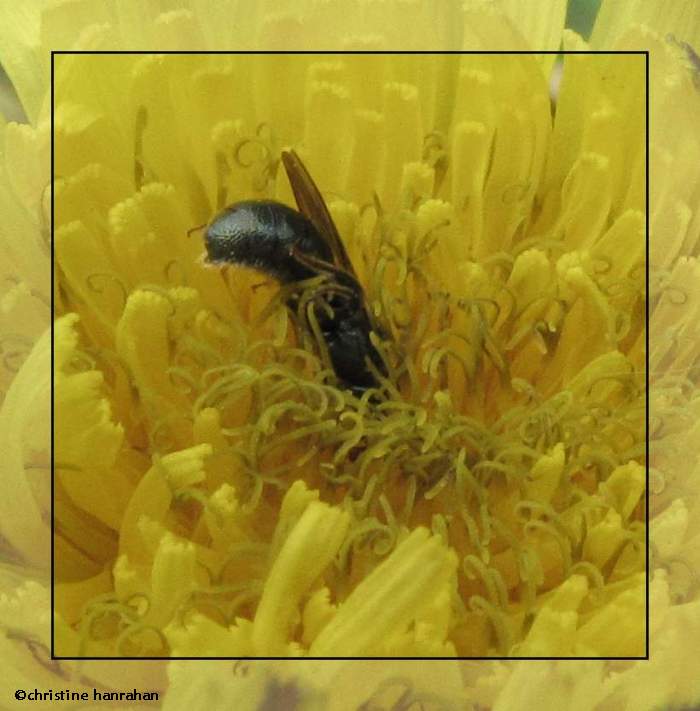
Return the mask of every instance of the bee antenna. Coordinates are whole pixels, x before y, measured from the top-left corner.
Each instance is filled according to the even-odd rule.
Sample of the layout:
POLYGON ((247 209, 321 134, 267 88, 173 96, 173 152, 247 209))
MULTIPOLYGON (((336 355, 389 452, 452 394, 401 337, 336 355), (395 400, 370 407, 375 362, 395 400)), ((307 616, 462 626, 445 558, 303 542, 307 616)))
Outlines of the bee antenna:
POLYGON ((189 239, 193 233, 202 229, 206 227, 208 223, 204 223, 200 225, 192 228, 187 231, 187 236, 189 239))

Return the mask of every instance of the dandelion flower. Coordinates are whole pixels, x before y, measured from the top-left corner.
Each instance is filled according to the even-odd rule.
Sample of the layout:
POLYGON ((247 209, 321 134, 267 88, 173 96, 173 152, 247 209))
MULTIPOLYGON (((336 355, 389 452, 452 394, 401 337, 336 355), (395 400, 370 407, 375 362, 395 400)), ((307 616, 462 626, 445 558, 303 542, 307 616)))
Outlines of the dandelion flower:
POLYGON ((56 252, 59 290, 56 329, 56 487, 57 613, 65 622, 56 649, 91 655, 208 656, 342 656, 641 655, 644 650, 644 57, 569 56, 553 119, 546 61, 534 55, 396 56, 85 55, 56 57, 56 252), (201 266, 202 236, 187 234, 227 204, 242 199, 276 199, 294 205, 278 156, 285 146, 295 147, 320 186, 366 292, 368 307, 387 333, 377 343, 388 368, 379 393, 357 396, 344 389, 318 349, 285 309, 276 283, 236 265, 222 271, 201 266))
POLYGON ((632 655, 643 653, 643 415, 644 411, 643 64, 640 57, 569 57, 553 122, 545 71, 536 56, 392 57, 89 56, 56 58, 56 247, 60 317, 56 324, 57 610, 76 634, 59 641, 85 654, 212 655, 491 655, 495 654, 632 655), (241 268, 216 273, 197 262, 202 243, 186 233, 228 202, 250 197, 292 200, 277 158, 282 146, 296 146, 323 191, 375 313, 390 333, 385 399, 378 405, 345 392, 275 301, 276 286, 241 268), (612 610, 630 620, 629 631, 613 637, 605 620, 612 610))
MULTIPOLYGON (((697 143, 696 118, 698 113, 697 70, 698 26, 693 3, 678 1, 673 8, 657 0, 641 3, 604 2, 590 45, 597 49, 650 49, 651 111, 651 306, 651 406, 651 513, 656 518, 651 530, 653 577, 650 591, 651 605, 652 660, 648 662, 575 663, 549 664, 545 673, 533 676, 532 664, 508 664, 417 665, 415 670, 408 661, 394 667, 369 663, 307 662, 303 665, 264 663, 235 663, 232 678, 230 664, 216 663, 194 671, 191 663, 172 662, 168 666, 172 693, 167 694, 167 708, 180 708, 186 692, 193 692, 185 703, 206 700, 210 706, 233 701, 242 708, 255 708, 262 702, 293 700, 305 708, 343 708, 348 698, 357 699, 357 705, 380 701, 390 704, 417 697, 424 701, 428 689, 446 689, 448 673, 459 671, 464 681, 466 698, 479 707, 518 709, 546 697, 559 705, 560 695, 573 708, 589 709, 597 705, 649 709, 670 704, 691 705, 699 698, 695 670, 687 666, 698 655, 692 644, 700 635, 693 633, 698 617, 696 609, 697 591, 693 571, 698 568, 697 517, 692 495, 698 486, 694 452, 693 414, 696 410, 696 352, 693 321, 694 307, 692 289, 697 251, 697 143), (524 674, 533 696, 522 695, 524 674), (438 670, 439 678, 423 673, 427 669, 438 670), (363 685, 356 684, 361 674, 363 685)), ((0 630, 8 641, 4 655, 17 686, 61 675, 62 683, 72 665, 42 660, 49 645, 48 616, 39 613, 48 607, 49 593, 40 591, 36 582, 21 583, 21 576, 35 578, 45 564, 47 525, 48 494, 47 479, 38 478, 46 471, 47 418, 32 416, 32 410, 48 412, 48 392, 36 378, 48 361, 48 340, 37 340, 47 325, 46 246, 48 203, 48 49, 52 47, 87 49, 95 48, 224 49, 232 46, 255 49, 262 47, 285 49, 329 47, 368 49, 404 48, 433 49, 556 48, 559 44, 566 3, 557 1, 544 14, 538 5, 524 6, 511 3, 446 3, 437 8, 416 2, 401 3, 400 13, 392 3, 363 4, 362 11, 355 14, 333 2, 318 4, 299 3, 293 8, 261 6, 253 12, 238 13, 233 3, 218 3, 201 13, 201 4, 180 3, 181 9, 164 13, 156 3, 135 6, 58 2, 44 8, 38 4, 10 5, 3 9, 4 29, 0 44, 3 66, 11 76, 32 126, 0 125, 3 136, 1 188, 4 220, 1 229, 5 286, 2 315, 2 421, 3 451, 11 454, 3 459, 2 553, 9 562, 3 566, 0 630), (37 357, 27 358, 34 347, 37 357)), ((154 578, 156 554, 152 547, 140 565, 151 566, 131 576, 127 558, 118 565, 111 557, 90 581, 84 573, 91 562, 88 556, 76 556, 75 585, 62 583, 57 603, 60 610, 55 619, 60 638, 71 642, 59 651, 84 653, 84 644, 76 631, 90 627, 89 636, 109 640, 101 650, 93 639, 90 652, 113 654, 115 628, 126 629, 144 621, 150 598, 137 595, 129 600, 131 619, 118 621, 130 592, 116 597, 114 582, 121 574, 122 592, 140 576, 154 578), (109 602, 118 601, 111 619, 103 612, 95 616, 103 592, 109 602), (91 623, 81 621, 86 614, 93 617, 91 623)), ((150 472, 154 452, 133 446, 134 423, 118 407, 121 400, 108 392, 107 408, 96 402, 93 394, 101 381, 95 374, 81 380, 65 380, 81 390, 82 410, 96 416, 88 437, 113 445, 126 432, 129 454, 119 453, 120 469, 130 471, 129 483, 114 503, 100 501, 100 515, 112 519, 123 509, 125 497, 129 499, 130 520, 124 515, 125 540, 136 558, 147 553, 135 533, 150 526, 148 518, 163 519, 161 509, 174 499, 162 485, 162 474, 150 472), (131 503, 137 487, 143 496, 131 503)), ((570 643, 565 637, 584 625, 569 614, 589 585, 577 574, 555 587, 549 597, 540 588, 534 591, 534 608, 540 612, 533 620, 528 633, 521 638, 519 649, 535 655, 539 648, 551 653, 570 643), (547 629, 558 629, 556 640, 547 629)), ((368 219, 364 207, 371 199, 371 187, 379 193, 377 176, 383 169, 381 151, 368 151, 359 176, 330 193, 333 176, 321 175, 324 165, 309 165, 329 200, 344 238, 352 248, 356 238, 352 219, 343 223, 344 201, 360 207, 361 217, 368 219), (368 198, 366 184, 371 186, 368 198)), ((589 102, 574 91, 566 102, 560 98, 556 112, 561 125, 548 138, 559 136, 556 151, 550 139, 548 152, 562 157, 563 168, 554 173, 561 186, 579 148, 582 134, 575 127, 585 125, 589 102), (572 132, 564 139, 562 129, 568 124, 572 132), (564 105, 571 107, 566 118, 564 105)), ((150 529, 159 542, 157 587, 166 588, 173 575, 185 575, 193 557, 188 541, 200 544, 169 521, 167 533, 153 524, 150 529)), ((338 591, 324 574, 326 584, 311 591, 301 616, 304 631, 300 645, 306 649, 343 607, 337 603, 351 597, 338 591)), ((118 176, 110 172, 112 193, 102 191, 105 203, 92 216, 105 215, 113 205, 137 192, 135 181, 123 175, 140 175, 142 188, 160 177, 147 173, 149 161, 136 160, 139 151, 127 127, 124 141, 127 171, 118 176), (121 183, 124 192, 116 199, 113 194, 121 183)), ((210 441, 200 438, 174 451, 155 449, 161 458, 176 455, 166 463, 176 481, 197 481, 204 465, 207 475, 211 470, 210 441)), ((529 496, 540 501, 561 490, 562 459, 566 471, 569 451, 566 442, 556 443, 529 476, 529 496)), ((230 473, 223 467, 218 471, 226 484, 209 497, 209 508, 226 515, 211 540, 218 536, 222 546, 233 536, 241 537, 236 518, 240 493, 230 482, 230 473)), ((211 654, 204 645, 222 643, 229 652, 231 627, 218 619, 214 605, 203 611, 185 603, 201 620, 201 642, 192 634, 188 643, 193 653, 211 654)), ((124 94, 119 101, 111 90, 109 71, 93 88, 104 89, 103 98, 111 97, 112 103, 99 102, 97 115, 110 114, 114 124, 123 127, 134 122, 133 114, 118 116, 120 109, 131 104, 131 94, 124 94)), ((76 506, 77 522, 64 522, 64 532, 73 534, 72 547, 94 536, 95 522, 88 513, 94 502, 83 498, 84 509, 76 506)), ((354 143, 365 142, 382 123, 382 106, 365 114, 365 122, 344 130, 354 143)), ((605 501, 620 513, 628 507, 639 484, 634 475, 629 487, 607 486, 605 501)), ((195 198, 177 182, 166 176, 189 212, 187 228, 199 223, 192 219, 193 212, 201 223, 209 217, 207 209, 192 210, 195 198)), ((309 160, 303 150, 306 138, 298 112, 287 112, 297 123, 275 149, 294 146, 309 160)), ((472 126, 462 137, 462 151, 479 167, 479 157, 490 156, 490 151, 474 152, 483 143, 466 143, 464 139, 479 140, 479 126, 472 126)), ((419 96, 432 85, 431 73, 413 72, 408 68, 401 71, 397 81, 418 86, 419 96)), ((288 524, 266 532, 265 541, 277 557, 283 540, 295 520, 286 507, 288 524)), ((95 338, 84 339, 84 314, 71 328, 80 333, 78 362, 85 370, 84 352, 95 349, 95 338)), ((119 303, 120 281, 103 275, 91 277, 92 294, 112 288, 119 303)), ((588 546, 590 551, 605 555, 606 529, 616 531, 614 520, 608 519, 588 546)), ((226 118, 239 117, 236 111, 242 103, 251 106, 250 92, 228 97, 226 118)), ((581 60, 578 83, 571 78, 574 58, 568 58, 569 86, 587 87, 590 76, 581 60)), ((443 180, 443 189, 421 183, 420 198, 432 196, 447 202, 443 180)), ((209 155, 213 142, 206 124, 202 128, 206 140, 194 144, 200 156, 209 155)), ((172 626, 168 639, 172 639, 171 653, 181 638, 188 638, 187 626, 172 626)), ((247 178, 226 197, 231 200, 252 194, 247 178)), ((285 117, 285 103, 275 104, 274 95, 260 115, 267 119, 275 105, 278 116, 285 117)), ((291 196, 281 174, 273 194, 291 203, 291 196)), ((160 667, 152 663, 125 667, 121 677, 160 667)), ((104 675, 94 663, 81 664, 80 675, 91 674, 93 679, 104 675)), ((588 46, 572 34, 566 34, 566 47, 583 49, 588 46)), ((229 86, 230 77, 221 78, 214 72, 210 79, 212 88, 229 86)), ((433 84, 437 93, 455 94, 451 80, 441 85, 433 84)), ((452 540, 449 548, 463 559, 466 550, 461 542, 452 540)), ((592 86, 611 86, 605 72, 594 77, 592 86)), ((263 549, 248 545, 249 561, 260 560, 263 549)), ((177 129, 179 136, 191 138, 196 122, 177 129)), ((156 648, 161 638, 158 631, 151 631, 146 647, 156 648)), ((509 613, 519 603, 512 587, 508 587, 509 613)), ((114 383, 114 373, 95 361, 107 382, 114 383)), ((110 663, 105 683, 114 684, 117 666, 110 663)), ((642 189, 633 172, 618 179, 642 189)), ((320 498, 307 501, 336 505, 319 487, 320 498)), ((167 616, 179 600, 176 594, 162 609, 167 616)), ((183 589, 184 597, 194 594, 191 575, 183 589)), ((547 204, 549 225, 560 206, 547 204)), ((169 285, 176 283, 177 266, 169 266, 169 285)), ((607 260, 595 264, 598 276, 605 275, 607 260)), ((545 339, 551 334, 544 319, 538 331, 545 339)), ((479 220, 472 220, 468 235, 478 235, 479 220)), ((539 63, 546 74, 553 58, 540 58, 539 63)), ((191 99, 183 104, 177 95, 178 105, 188 109, 187 117, 192 118, 191 99)), ((132 376, 121 381, 121 393, 130 390, 132 376)), ((592 170, 601 163, 587 158, 581 164, 592 170)), ((612 234, 606 246, 627 244, 612 234)), ((479 633, 479 619, 468 628, 476 638, 479 633)), ((217 108, 203 117, 204 123, 217 118, 217 108)), ((527 392, 538 392, 517 380, 513 384, 527 392)), ((315 490, 303 475, 293 480, 306 482, 306 492, 315 490)), ((153 143, 143 142, 141 153, 153 151, 153 143)), ((620 165, 631 166, 626 148, 620 165)), ((449 687, 458 690, 458 680, 450 677, 449 687)), ((587 567, 584 575, 596 580, 595 572, 587 567)), ((476 194, 483 192, 484 183, 475 182, 476 194)), ((247 135, 230 141, 250 139, 255 133, 249 130, 247 135)), ((606 148, 615 148, 615 131, 606 148)), ((600 214, 593 199, 591 216, 600 214)), ((147 124, 153 128, 153 115, 146 114, 147 124)), ((282 507, 270 515, 282 519, 282 507)), ((351 586, 359 589, 367 574, 351 586)), ((375 84, 387 78, 382 69, 375 84)), ((209 193, 209 210, 217 202, 209 193)), ((189 145, 183 160, 192 160, 189 145)), ((259 173, 265 180, 265 167, 258 165, 259 173)), ((519 576, 518 566, 510 564, 515 576, 519 576)), ((367 272, 362 279, 369 294, 367 272)), ((629 357, 632 350, 622 347, 621 352, 629 357)), ((624 260, 624 247, 615 256, 624 260)), ((95 153, 101 163, 105 151, 95 153)), ((356 267, 360 252, 352 254, 356 267)), ((76 496, 80 496, 80 487, 72 486, 76 496)), ((219 95, 216 100, 226 104, 226 97, 219 95)), ((230 322, 230 314, 223 314, 223 321, 230 322)), ((474 108, 481 106, 475 93, 474 108)), ((215 445, 225 443, 226 433, 215 445)), ((236 296, 247 293, 241 286, 236 296)), ((209 509, 202 516, 212 519, 209 509)), ((469 593, 460 599, 472 601, 469 593)), ((624 112, 625 122, 633 114, 624 112)), ((275 68, 266 74, 274 78, 275 68)), ((72 311, 61 306, 60 313, 72 311)), ((630 216, 633 225, 639 216, 630 216)), ((382 563, 379 555, 375 569, 382 563)), ((501 122, 510 127, 514 122, 501 122)))

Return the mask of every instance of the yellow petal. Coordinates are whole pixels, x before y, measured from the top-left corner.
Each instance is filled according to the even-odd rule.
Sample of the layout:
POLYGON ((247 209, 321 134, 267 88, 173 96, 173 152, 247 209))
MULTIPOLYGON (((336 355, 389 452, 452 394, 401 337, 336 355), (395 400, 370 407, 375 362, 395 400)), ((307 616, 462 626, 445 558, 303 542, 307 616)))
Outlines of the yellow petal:
POLYGON ((3 5, 0 15, 0 25, 5 28, 0 43, 0 58, 15 87, 27 115, 32 122, 36 122, 40 108, 47 94, 48 75, 44 59, 39 49, 40 16, 43 2, 17 5, 13 4, 3 5))
POLYGON ((644 581, 642 579, 637 586, 621 593, 579 628, 575 636, 576 644, 592 651, 594 655, 605 656, 643 656, 645 648, 645 625, 643 624, 646 606, 644 581))
POLYGON ((245 657, 253 654, 250 623, 232 626, 227 628, 200 614, 194 614, 182 624, 172 622, 163 630, 170 644, 171 656, 200 657, 245 657))
POLYGON ((601 493, 611 499, 616 510, 624 519, 628 519, 634 509, 640 501, 645 489, 645 468, 636 462, 631 462, 613 470, 607 480, 600 485, 599 489, 601 493))
POLYGON ((444 546, 438 536, 431 537, 426 529, 419 528, 406 538, 383 563, 364 579, 340 606, 335 616, 317 637, 310 650, 311 656, 334 656, 340 653, 351 656, 376 653, 386 635, 405 629, 420 611, 431 602, 434 590, 447 582, 453 574, 456 566, 456 555, 444 546))
POLYGON ((273 655, 284 651, 284 643, 291 628, 299 618, 298 604, 301 597, 324 571, 338 551, 346 533, 349 521, 348 513, 313 500, 306 507, 284 542, 272 566, 254 619, 253 640, 256 655, 273 655))
POLYGON ((539 501, 548 502, 558 487, 565 463, 565 453, 563 443, 557 443, 550 454, 543 455, 533 466, 526 486, 527 498, 539 501))
POLYGON ((3 455, 0 459, 0 472, 5 489, 0 501, 0 525, 3 535, 28 560, 38 566, 46 566, 48 552, 45 547, 36 545, 38 541, 45 541, 48 530, 42 512, 41 502, 35 495, 25 468, 27 452, 40 451, 49 439, 47 428, 46 408, 50 403, 50 332, 40 338, 23 364, 5 395, 0 411, 0 444, 3 455))
POLYGON ((603 0, 597 16, 591 39, 592 45, 597 48, 603 47, 612 48, 615 42, 631 24, 642 24, 654 29, 660 36, 673 35, 679 41, 686 41, 696 47, 700 44, 700 11, 694 0, 680 0, 669 6, 661 0, 631 0, 625 3, 618 3, 613 0, 603 0))
POLYGON ((153 562, 152 577, 152 595, 147 615, 144 622, 159 628, 165 625, 188 599, 196 585, 195 577, 196 557, 195 547, 191 542, 178 540, 170 534, 166 534, 161 540, 153 562))

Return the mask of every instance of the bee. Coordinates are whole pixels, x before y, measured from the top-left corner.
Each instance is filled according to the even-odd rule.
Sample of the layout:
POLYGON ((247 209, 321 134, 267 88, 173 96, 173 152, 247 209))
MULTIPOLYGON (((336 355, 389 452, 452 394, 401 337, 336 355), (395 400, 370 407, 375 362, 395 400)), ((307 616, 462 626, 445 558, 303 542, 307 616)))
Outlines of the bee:
MULTIPOLYGON (((236 264, 251 267, 270 276, 283 285, 294 285, 319 276, 325 277, 312 295, 303 314, 306 329, 313 334, 310 318, 312 312, 333 369, 340 382, 358 395, 379 385, 376 373, 386 376, 386 365, 369 337, 371 332, 383 335, 366 305, 365 294, 321 194, 300 158, 293 150, 282 152, 281 158, 293 191, 298 211, 273 200, 243 201, 230 205, 217 214, 207 226, 204 236, 208 262, 214 264, 236 264)), ((286 300, 286 307, 295 313, 299 306, 299 293, 293 293, 286 300)))

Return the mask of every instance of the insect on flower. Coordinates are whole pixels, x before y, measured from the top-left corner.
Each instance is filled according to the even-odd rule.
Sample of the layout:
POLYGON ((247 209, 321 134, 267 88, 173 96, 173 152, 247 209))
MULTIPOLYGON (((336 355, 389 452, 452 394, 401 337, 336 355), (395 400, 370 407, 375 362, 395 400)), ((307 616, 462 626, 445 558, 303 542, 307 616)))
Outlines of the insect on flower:
MULTIPOLYGON (((339 380, 357 394, 378 386, 377 374, 386 375, 386 367, 370 338, 371 331, 382 334, 366 306, 364 292, 320 192, 297 154, 293 151, 283 151, 282 158, 299 211, 272 200, 237 202, 227 207, 215 216, 206 228, 205 241, 208 262, 214 264, 239 264, 256 269, 274 278, 283 285, 295 285, 316 277, 323 277, 301 309, 305 326, 313 336, 316 330, 324 341, 319 347, 326 350, 331 364, 339 380)), ((300 294, 296 290, 286 300, 286 306, 293 312, 300 310, 300 294)))

